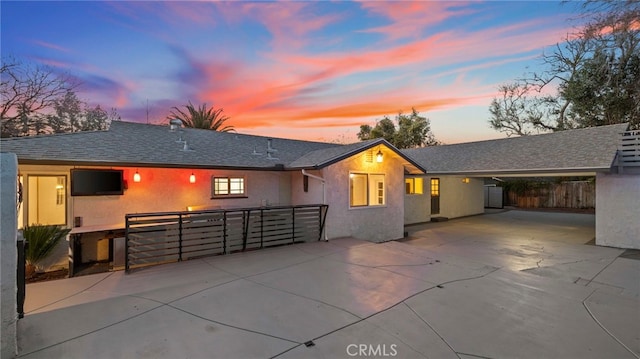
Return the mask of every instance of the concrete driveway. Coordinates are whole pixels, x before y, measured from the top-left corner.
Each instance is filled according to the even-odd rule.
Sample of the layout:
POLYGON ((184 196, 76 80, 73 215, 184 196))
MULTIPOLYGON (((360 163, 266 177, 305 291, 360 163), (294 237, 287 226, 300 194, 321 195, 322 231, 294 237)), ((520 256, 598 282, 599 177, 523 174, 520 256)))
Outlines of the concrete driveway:
POLYGON ((332 240, 196 260, 153 267, 131 273, 115 272, 27 285, 26 316, 18 324, 20 358, 478 358, 640 358, 640 259, 625 258, 622 250, 589 245, 594 235, 594 215, 512 211, 409 227, 409 240, 377 244, 351 239, 332 240))

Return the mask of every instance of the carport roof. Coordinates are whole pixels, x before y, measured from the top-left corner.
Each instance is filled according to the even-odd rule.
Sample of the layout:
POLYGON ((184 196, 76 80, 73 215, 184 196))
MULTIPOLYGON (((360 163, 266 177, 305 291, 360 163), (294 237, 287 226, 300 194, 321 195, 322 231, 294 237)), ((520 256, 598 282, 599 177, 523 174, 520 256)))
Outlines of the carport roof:
POLYGON ((431 174, 456 174, 473 176, 528 175, 590 174, 609 171, 615 158, 620 136, 628 127, 627 123, 564 131, 547 134, 484 141, 402 150, 406 154, 411 157, 431 174))

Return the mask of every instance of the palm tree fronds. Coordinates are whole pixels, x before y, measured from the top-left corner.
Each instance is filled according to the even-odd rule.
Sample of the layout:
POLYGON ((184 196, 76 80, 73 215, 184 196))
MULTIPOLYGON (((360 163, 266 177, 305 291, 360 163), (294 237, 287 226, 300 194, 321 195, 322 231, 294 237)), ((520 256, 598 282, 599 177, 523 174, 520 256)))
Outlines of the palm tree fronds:
POLYGON ((222 132, 229 132, 234 130, 233 126, 225 126, 224 124, 230 117, 223 115, 223 109, 221 108, 216 109, 213 107, 208 108, 205 102, 200 106, 196 107, 190 102, 185 106, 186 110, 183 110, 177 107, 172 107, 171 114, 166 118, 171 119, 180 119, 185 127, 194 128, 205 129, 222 132))

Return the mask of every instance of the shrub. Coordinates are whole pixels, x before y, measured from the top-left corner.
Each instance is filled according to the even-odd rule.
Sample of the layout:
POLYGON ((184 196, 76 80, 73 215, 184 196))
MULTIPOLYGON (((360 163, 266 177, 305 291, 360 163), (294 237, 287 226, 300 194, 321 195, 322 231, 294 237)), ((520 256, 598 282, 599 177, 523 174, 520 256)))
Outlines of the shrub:
POLYGON ((36 224, 23 227, 23 235, 28 244, 25 253, 25 258, 27 265, 39 272, 45 270, 41 266, 41 262, 49 256, 61 239, 65 238, 71 229, 65 228, 58 225, 45 225, 36 224))

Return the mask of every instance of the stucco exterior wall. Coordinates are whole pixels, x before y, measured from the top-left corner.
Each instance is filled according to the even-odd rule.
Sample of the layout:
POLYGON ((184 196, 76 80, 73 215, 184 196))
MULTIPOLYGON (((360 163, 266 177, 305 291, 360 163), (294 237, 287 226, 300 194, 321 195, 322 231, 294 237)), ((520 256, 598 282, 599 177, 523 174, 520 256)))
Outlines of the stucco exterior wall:
MULTIPOLYGON (((301 171, 291 172, 291 204, 295 205, 312 204, 323 204, 323 182, 310 176, 308 180, 308 191, 305 193, 303 184, 304 182, 303 176, 301 171)), ((318 170, 312 171, 308 171, 308 173, 318 177, 323 178, 323 172, 318 170)))
POLYGON ((459 176, 425 176, 423 183, 424 188, 422 195, 405 195, 405 215, 404 213, 405 224, 411 224, 429 222, 433 216, 440 217, 455 218, 484 213, 484 183, 482 178, 469 178, 469 183, 462 183, 465 177, 459 176), (431 207, 430 184, 431 178, 440 178, 440 213, 431 215, 431 207))
POLYGON ((0 153, 0 233, 0 315, 1 319, 0 334, 0 358, 14 358, 17 350, 16 332, 17 318, 17 284, 16 280, 17 260, 17 219, 16 204, 17 182, 17 159, 14 154, 0 153))
POLYGON ((440 200, 440 214, 433 216, 440 216, 450 218, 455 218, 484 213, 484 181, 480 178, 469 178, 469 183, 463 183, 463 177, 457 176, 441 176, 440 179, 440 189, 441 193, 440 200))
POLYGON ((596 245, 611 246, 612 247, 640 249, 640 175, 598 174, 596 176, 596 245))
POLYGON ((385 154, 383 163, 378 163, 364 152, 327 167, 322 172, 327 184, 327 201, 329 208, 326 225, 326 232, 329 239, 349 236, 360 239, 376 242, 380 242, 402 238, 404 233, 404 168, 400 162, 383 149, 385 154), (369 207, 350 208, 349 201, 349 171, 385 175, 386 205, 369 207))
POLYGON ((431 207, 429 182, 430 184, 430 177, 423 177, 423 189, 422 194, 405 194, 404 198, 405 202, 404 220, 405 224, 409 224, 422 223, 430 221, 431 215, 430 216, 431 207))

